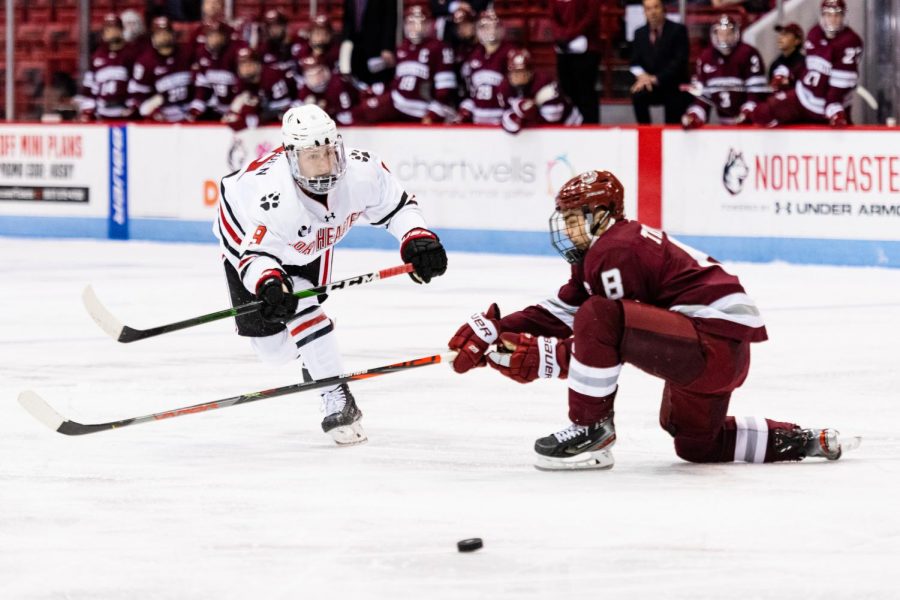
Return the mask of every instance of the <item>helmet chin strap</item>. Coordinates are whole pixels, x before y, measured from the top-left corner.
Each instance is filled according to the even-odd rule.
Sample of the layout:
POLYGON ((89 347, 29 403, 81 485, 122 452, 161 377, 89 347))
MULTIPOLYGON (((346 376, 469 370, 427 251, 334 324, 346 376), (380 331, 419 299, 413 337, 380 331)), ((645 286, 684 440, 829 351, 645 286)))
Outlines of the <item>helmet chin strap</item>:
POLYGON ((593 213, 585 216, 590 217, 589 229, 591 236, 596 237, 605 232, 612 223, 610 222, 612 221, 609 210, 599 206, 593 213), (599 219, 597 216, 602 211, 602 215, 599 219))

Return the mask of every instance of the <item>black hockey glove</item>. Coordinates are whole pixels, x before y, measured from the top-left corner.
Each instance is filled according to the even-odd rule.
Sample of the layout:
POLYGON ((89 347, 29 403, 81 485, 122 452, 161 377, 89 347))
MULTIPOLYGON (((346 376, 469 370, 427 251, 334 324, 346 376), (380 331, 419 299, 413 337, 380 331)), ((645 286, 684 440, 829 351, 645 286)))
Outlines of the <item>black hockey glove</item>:
POLYGON ((417 228, 408 232, 404 237, 400 248, 402 260, 406 263, 411 263, 414 267, 414 272, 410 273, 410 277, 417 283, 429 283, 433 277, 441 276, 446 272, 447 264, 447 256, 445 250, 436 234, 426 229, 417 228))
POLYGON ((281 271, 273 269, 263 273, 256 287, 256 295, 263 303, 259 310, 260 316, 266 321, 271 322, 282 323, 295 315, 299 299, 292 295, 292 286, 291 279, 281 271))

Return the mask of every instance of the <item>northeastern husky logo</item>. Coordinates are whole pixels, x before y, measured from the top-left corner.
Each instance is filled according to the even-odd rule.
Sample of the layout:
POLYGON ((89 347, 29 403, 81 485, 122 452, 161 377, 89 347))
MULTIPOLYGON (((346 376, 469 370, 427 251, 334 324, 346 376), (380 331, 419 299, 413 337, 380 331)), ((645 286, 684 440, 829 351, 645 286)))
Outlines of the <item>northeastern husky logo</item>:
POLYGON ((736 152, 733 148, 729 150, 729 154, 723 169, 722 181, 725 188, 731 195, 738 195, 743 189, 744 183, 749 175, 749 168, 743 156, 743 152, 736 152))

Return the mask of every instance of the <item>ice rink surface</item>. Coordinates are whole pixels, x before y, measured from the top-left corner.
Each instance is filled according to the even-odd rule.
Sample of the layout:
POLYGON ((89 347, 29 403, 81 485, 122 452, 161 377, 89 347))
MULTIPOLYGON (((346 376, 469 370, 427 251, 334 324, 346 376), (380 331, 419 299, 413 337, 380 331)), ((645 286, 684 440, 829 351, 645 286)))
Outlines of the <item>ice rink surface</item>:
MULTIPOLYGON (((3 256, 0 355, 0 599, 41 599, 456 598, 650 598, 893 599, 900 595, 900 413, 899 396, 900 270, 731 264, 769 323, 770 342, 755 346, 750 378, 733 398, 731 414, 765 416, 864 435, 862 448, 835 463, 697 466, 680 462, 657 419, 661 383, 629 366, 623 371, 617 403, 617 464, 612 471, 545 473, 532 468, 532 441, 567 424, 564 381, 518 385, 487 369, 459 377, 442 364, 353 384, 370 441, 364 446, 339 449, 321 431, 318 393, 313 392, 77 438, 60 436, 32 419, 15 401, 20 390, 35 389, 62 414, 86 423, 113 420, 292 383, 298 379, 297 367, 271 368, 258 363, 246 341, 234 335, 231 320, 128 345, 115 343, 92 322, 81 305, 80 292, 88 282, 117 317, 135 327, 150 327, 229 306, 216 247, 194 245, 0 239, 3 256), (485 548, 469 555, 456 552, 456 540, 482 536, 485 548)), ((451 254, 448 275, 425 287, 400 277, 332 295, 328 302, 349 371, 436 353, 465 318, 496 300, 508 312, 551 295, 568 276, 563 259, 451 254)), ((337 251, 335 279, 399 264, 397 252, 337 251)))

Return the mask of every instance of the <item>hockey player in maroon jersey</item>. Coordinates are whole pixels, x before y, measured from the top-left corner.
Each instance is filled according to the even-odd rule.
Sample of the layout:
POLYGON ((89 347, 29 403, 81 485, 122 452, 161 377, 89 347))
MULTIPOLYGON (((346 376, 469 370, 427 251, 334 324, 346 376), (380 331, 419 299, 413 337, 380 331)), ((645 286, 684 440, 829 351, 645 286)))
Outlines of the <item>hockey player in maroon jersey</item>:
POLYGON ((265 124, 278 122, 289 108, 299 104, 294 79, 278 69, 263 65, 257 53, 249 47, 242 47, 237 52, 237 66, 238 80, 232 91, 233 99, 222 121, 236 131, 265 124))
POLYGON ((194 78, 189 48, 176 44, 175 35, 168 17, 156 17, 151 24, 151 48, 145 51, 136 61, 128 88, 129 94, 129 105, 135 109, 142 118, 168 122, 180 122, 187 118, 190 104, 194 96, 194 78))
POLYGON ((504 35, 502 24, 493 9, 488 9, 480 15, 477 24, 477 36, 479 43, 463 65, 462 70, 465 75, 468 92, 467 97, 460 103, 459 122, 492 125, 500 125, 503 112, 503 108, 500 101, 500 90, 508 74, 508 56, 515 48, 503 39, 504 35))
POLYGON ((703 50, 696 63, 696 70, 692 83, 702 86, 703 94, 692 103, 682 118, 684 129, 693 129, 701 127, 706 123, 711 109, 715 108, 721 123, 729 125, 750 122, 750 116, 758 104, 763 101, 768 88, 763 60, 756 49, 741 41, 740 27, 731 17, 723 14, 710 30, 711 45, 703 50))
POLYGON ((516 49, 508 54, 507 69, 508 75, 498 91, 499 104, 504 108, 501 119, 501 125, 507 132, 515 134, 527 127, 544 124, 575 126, 582 124, 583 118, 580 112, 569 99, 565 97, 559 89, 557 83, 544 75, 535 73, 530 54, 526 49, 516 49))
POLYGON ((753 120, 757 125, 771 127, 791 123, 827 123, 833 127, 840 128, 847 126, 849 122, 847 111, 851 93, 858 83, 858 67, 863 51, 863 41, 850 27, 845 26, 846 3, 842 0, 823 0, 821 7, 821 22, 809 31, 804 47, 806 54, 806 72, 791 90, 774 94, 769 100, 757 107, 753 114, 753 120))
POLYGON ((310 26, 308 38, 298 37, 296 42, 292 45, 291 50, 293 57, 298 64, 307 57, 312 57, 331 70, 338 68, 338 63, 341 43, 334 32, 330 20, 326 14, 319 14, 314 19, 310 26))
POLYGON ((455 98, 457 91, 454 56, 451 48, 442 42, 429 36, 430 22, 421 6, 410 7, 404 20, 404 39, 398 47, 396 54, 397 61, 394 78, 388 92, 368 99, 352 110, 352 123, 402 122, 420 122, 424 124, 446 122, 455 118, 455 98))
POLYGON ((339 123, 343 123, 352 119, 349 111, 360 102, 360 91, 345 77, 340 73, 330 71, 326 66, 321 64, 311 55, 301 61, 302 82, 298 87, 297 96, 301 104, 314 104, 318 106, 339 123))
POLYGON ((186 42, 192 59, 196 59, 199 55, 200 50, 206 45, 206 30, 209 23, 220 22, 223 24, 226 37, 231 41, 241 45, 242 44, 239 32, 225 22, 225 17, 224 0, 203 0, 201 7, 201 24, 191 31, 188 35, 186 42))
POLYGON ((127 105, 128 95, 128 85, 135 59, 134 47, 125 42, 123 25, 121 19, 113 13, 105 15, 101 32, 102 42, 91 58, 90 68, 84 74, 82 91, 80 95, 80 106, 81 116, 83 120, 104 119, 128 119, 134 111, 127 105))
POLYGON ((195 97, 190 108, 191 119, 219 121, 226 114, 233 99, 238 79, 237 74, 237 59, 238 45, 229 39, 225 24, 219 21, 214 21, 206 24, 204 46, 197 51, 194 67, 195 85, 195 97))
POLYGON ((486 364, 522 384, 540 378, 568 378, 569 427, 535 441, 536 467, 543 469, 611 468, 615 462, 610 450, 616 439, 613 415, 620 372, 625 362, 665 381, 660 414, 660 426, 673 436, 676 455, 690 462, 765 462, 797 460, 812 456, 834 460, 859 443, 859 438, 843 438, 833 429, 803 429, 792 423, 761 418, 726 416, 731 393, 745 381, 750 363, 750 344, 767 340, 766 328, 757 308, 737 278, 709 256, 624 216, 624 188, 617 178, 607 171, 588 171, 569 180, 558 192, 550 225, 552 244, 571 265, 571 277, 556 296, 502 318, 496 303, 461 326, 448 345, 459 352, 452 365, 459 374, 486 364))
POLYGON ((280 10, 270 9, 264 14, 263 23, 264 38, 260 50, 261 58, 264 65, 280 70, 290 76, 294 75, 296 71, 296 62, 292 54, 292 46, 288 39, 288 23, 287 18, 280 10))

